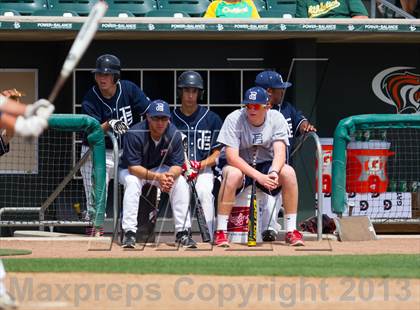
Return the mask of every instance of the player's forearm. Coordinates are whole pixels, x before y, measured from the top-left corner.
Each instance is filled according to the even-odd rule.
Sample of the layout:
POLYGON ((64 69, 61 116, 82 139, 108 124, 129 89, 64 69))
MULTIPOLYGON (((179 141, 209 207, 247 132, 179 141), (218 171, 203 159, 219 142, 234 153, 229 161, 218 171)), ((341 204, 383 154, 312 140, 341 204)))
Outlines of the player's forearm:
POLYGON ((0 127, 5 129, 12 135, 13 135, 16 122, 16 117, 12 115, 8 114, 2 113, 0 117, 0 127))
POLYGON ((257 179, 258 177, 261 173, 257 170, 253 168, 244 160, 238 155, 238 156, 233 155, 228 155, 228 151, 226 155, 226 156, 228 164, 232 166, 237 168, 245 174, 253 179, 257 179))
POLYGON ((129 166, 128 169, 130 173, 131 174, 141 179, 148 180, 159 180, 160 174, 161 173, 154 172, 142 166, 129 166))
POLYGON ((178 166, 171 166, 168 172, 173 174, 174 175, 174 179, 178 178, 181 175, 182 171, 182 167, 178 166))
POLYGON ((280 173, 285 163, 286 159, 286 146, 284 142, 282 141, 275 141, 273 144, 273 150, 274 158, 273 158, 271 170, 280 173))
POLYGON ((201 164, 201 170, 203 170, 208 167, 212 167, 217 164, 216 163, 217 158, 220 156, 220 150, 216 149, 218 150, 214 150, 212 154, 208 157, 200 162, 201 164))
POLYGON ((108 122, 109 121, 105 121, 105 122, 101 124, 101 126, 104 132, 106 132, 110 130, 110 126, 108 122))

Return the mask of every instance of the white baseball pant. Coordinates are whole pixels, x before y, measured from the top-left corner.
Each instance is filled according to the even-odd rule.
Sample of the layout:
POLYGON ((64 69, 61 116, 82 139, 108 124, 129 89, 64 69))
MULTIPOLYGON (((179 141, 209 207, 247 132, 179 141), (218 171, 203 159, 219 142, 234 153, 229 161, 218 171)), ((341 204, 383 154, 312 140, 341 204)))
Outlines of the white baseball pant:
POLYGON ((6 294, 6 290, 4 282, 5 280, 6 275, 4 267, 2 262, 0 258, 0 296, 2 296, 6 294))
POLYGON ((262 213, 262 231, 269 230, 273 230, 277 232, 281 231, 281 226, 278 224, 277 219, 278 214, 282 205, 282 201, 281 192, 275 196, 272 196, 268 194, 264 194, 266 195, 266 203, 263 208, 262 213))
POLYGON ((212 171, 210 167, 205 168, 198 176, 196 180, 196 188, 197 194, 203 208, 204 213, 211 238, 213 238, 213 234, 215 226, 215 214, 214 201, 214 197, 212 193, 214 184, 214 176, 212 171))
MULTIPOLYGON (((80 169, 81 175, 82 175, 85 192, 87 209, 89 215, 95 214, 95 207, 94 202, 92 198, 92 160, 90 156, 89 159, 84 163, 80 169)), ((108 150, 107 148, 106 153, 106 192, 107 192, 110 179, 113 178, 114 160, 114 154, 113 150, 108 150)), ((88 146, 83 145, 81 151, 81 158, 89 150, 88 146)))
MULTIPOLYGON (((129 173, 128 169, 121 169, 119 175, 120 183, 124 185, 125 191, 124 190, 122 227, 125 233, 127 231, 137 232, 137 220, 140 198, 144 184, 148 183, 153 185, 159 187, 159 182, 150 180, 141 179, 129 173)), ((182 231, 191 228, 191 224, 189 208, 190 195, 189 194, 189 186, 184 177, 181 176, 176 179, 172 188, 169 193, 169 197, 173 212, 175 225, 175 232, 182 231)), ((169 166, 162 166, 157 168, 151 169, 151 171, 161 173, 169 170, 169 166)))

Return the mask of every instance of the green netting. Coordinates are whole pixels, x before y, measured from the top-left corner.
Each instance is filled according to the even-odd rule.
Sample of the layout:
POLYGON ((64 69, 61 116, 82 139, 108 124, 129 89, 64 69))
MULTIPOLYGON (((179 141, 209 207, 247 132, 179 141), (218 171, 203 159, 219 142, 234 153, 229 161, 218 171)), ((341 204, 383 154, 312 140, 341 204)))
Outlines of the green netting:
POLYGON ((373 128, 377 129, 398 128, 420 128, 420 114, 369 114, 367 115, 359 115, 346 118, 340 121, 335 131, 334 136, 332 172, 332 209, 334 213, 341 214, 344 212, 347 204, 346 197, 346 168, 347 152, 346 154, 347 145, 350 141, 353 134, 359 129, 364 129, 373 128))
POLYGON ((93 163, 92 179, 94 200, 96 213, 94 221, 95 227, 102 227, 104 222, 104 218, 106 203, 106 181, 105 151, 104 132, 99 122, 90 116, 84 115, 62 114, 53 114, 49 119, 49 126, 55 130, 68 131, 81 131, 86 133, 87 139, 88 142, 92 151, 92 165, 93 163))

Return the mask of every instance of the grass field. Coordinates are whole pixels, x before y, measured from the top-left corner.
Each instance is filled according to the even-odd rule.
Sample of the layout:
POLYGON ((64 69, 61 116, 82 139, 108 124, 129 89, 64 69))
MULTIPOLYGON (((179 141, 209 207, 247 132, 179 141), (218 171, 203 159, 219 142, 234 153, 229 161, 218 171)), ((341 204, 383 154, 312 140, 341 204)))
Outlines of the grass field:
POLYGON ((290 256, 230 257, 170 258, 104 258, 82 259, 14 259, 9 258, 3 259, 5 266, 9 272, 77 272, 110 273, 153 274, 194 275, 269 276, 295 276, 318 277, 367 277, 390 278, 420 278, 420 255, 343 255, 339 256, 290 256))

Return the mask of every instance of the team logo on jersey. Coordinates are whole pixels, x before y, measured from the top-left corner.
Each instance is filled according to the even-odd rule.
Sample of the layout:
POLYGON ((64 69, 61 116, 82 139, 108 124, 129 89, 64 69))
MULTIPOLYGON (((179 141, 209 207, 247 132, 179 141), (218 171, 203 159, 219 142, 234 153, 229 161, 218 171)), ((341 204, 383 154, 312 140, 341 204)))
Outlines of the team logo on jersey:
POLYGON ((202 150, 210 150, 211 146, 211 138, 212 132, 209 130, 198 130, 197 133, 197 149, 202 150))
POLYGON ((124 121, 126 124, 130 126, 133 122, 133 117, 132 113, 131 108, 130 106, 126 106, 119 109, 119 110, 121 113, 120 120, 124 121))
POLYGON ((407 71, 415 68, 413 67, 391 67, 380 72, 372 79, 372 89, 374 93, 379 99, 395 108, 397 113, 420 113, 420 75, 407 71))
POLYGON ((255 133, 257 134, 253 134, 252 140, 252 144, 254 145, 257 144, 262 144, 263 142, 263 137, 262 133, 255 133))

